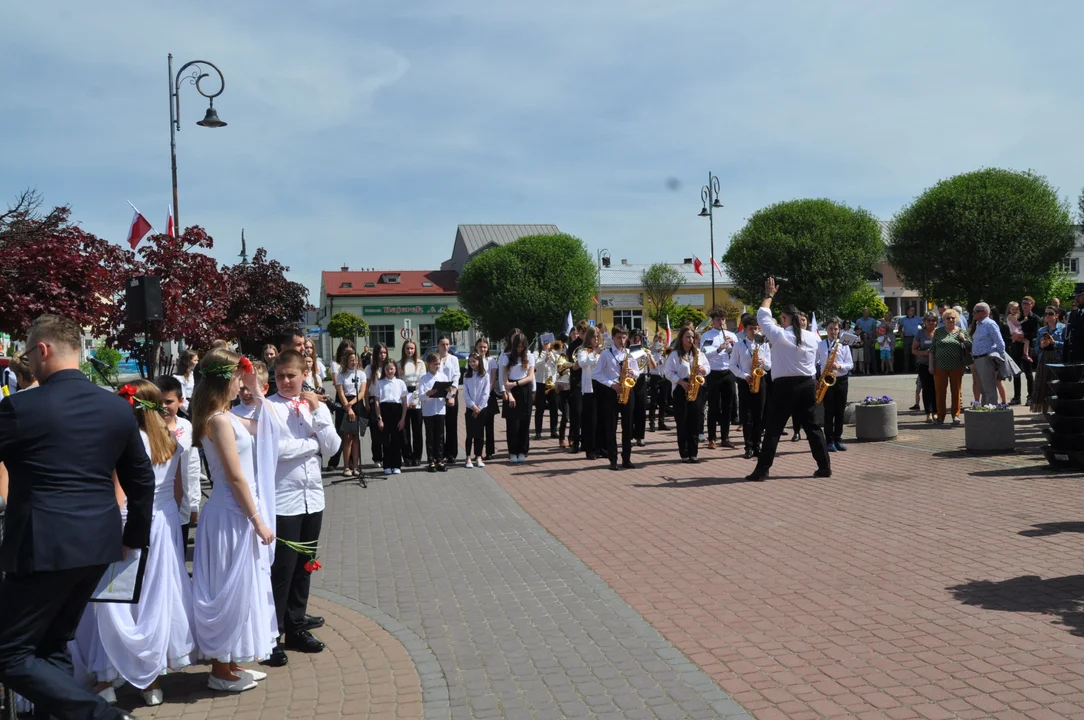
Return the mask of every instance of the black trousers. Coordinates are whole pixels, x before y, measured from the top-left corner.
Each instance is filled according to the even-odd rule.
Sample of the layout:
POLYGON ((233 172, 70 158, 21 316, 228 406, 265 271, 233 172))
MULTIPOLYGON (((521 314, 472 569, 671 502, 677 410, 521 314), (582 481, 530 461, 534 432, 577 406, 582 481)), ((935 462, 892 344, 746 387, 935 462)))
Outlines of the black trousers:
MULTIPOLYGON (((310 590, 311 574, 304 567, 307 559, 284 545, 278 544, 271 570, 272 589, 280 634, 292 634, 303 630, 310 590)), ((276 537, 293 542, 311 542, 319 540, 322 524, 322 511, 305 514, 288 516, 276 515, 276 537)))
POLYGON ((515 401, 514 407, 508 407, 506 413, 506 431, 509 455, 526 455, 529 451, 530 436, 531 396, 532 388, 526 385, 513 387, 511 394, 515 401))
POLYGON ((921 385, 921 389, 923 409, 925 414, 931 415, 936 413, 936 398, 934 376, 929 370, 929 364, 919 364, 917 368, 918 377, 921 385))
POLYGON ((661 426, 665 424, 667 409, 670 403, 671 385, 666 379, 659 375, 649 375, 649 403, 648 407, 649 415, 652 424, 657 423, 661 426))
MULTIPOLYGON (((327 468, 332 469, 338 467, 342 453, 342 443, 339 448, 327 461, 327 468)), ((341 428, 343 420, 346 414, 344 410, 338 409, 333 411, 335 426, 335 428, 341 428)))
POLYGON ((558 413, 558 392, 555 388, 550 392, 546 394, 544 386, 540 386, 536 393, 535 402, 535 436, 541 435, 544 416, 547 409, 550 411, 550 434, 552 438, 557 435, 558 413))
MULTIPOLYGON (((371 449, 374 463, 382 466, 383 460, 383 433, 378 426, 377 421, 377 414, 375 397, 370 396, 368 400, 369 416, 370 422, 368 428, 371 440, 371 449)), ((359 451, 359 460, 361 455, 359 451)))
POLYGON ((495 451, 495 419, 500 413, 500 405, 498 396, 496 392, 491 392, 486 410, 484 414, 485 450, 486 457, 490 457, 494 455, 495 451))
POLYGON ((402 453, 403 460, 408 464, 415 464, 420 462, 423 450, 422 417, 421 408, 409 408, 407 412, 407 417, 403 432, 402 453))
POLYGON ((59 718, 86 719, 112 718, 116 713, 104 699, 76 681, 68 644, 73 638, 83 612, 106 566, 100 565, 59 571, 7 575, 0 586, 0 682, 32 702, 37 709, 59 718))
POLYGON ((716 426, 722 426, 720 438, 725 441, 729 439, 729 433, 733 410, 733 401, 735 389, 735 378, 730 371, 717 371, 713 370, 708 375, 701 392, 706 391, 708 406, 708 428, 707 433, 709 441, 716 441, 716 426))
POLYGON ((633 414, 636 400, 634 392, 630 392, 628 403, 621 405, 618 401, 617 391, 610 387, 596 382, 594 388, 600 426, 602 430, 601 454, 613 463, 617 463, 618 451, 616 435, 619 421, 622 430, 621 453, 622 462, 627 463, 631 462, 631 453, 633 434, 633 414))
POLYGON ((573 450, 582 449, 582 427, 584 406, 582 388, 582 377, 570 376, 570 388, 568 395, 569 437, 569 443, 573 450))
POLYGON ((749 384, 744 381, 737 384, 740 396, 740 423, 743 429, 744 445, 746 449, 751 449, 756 452, 760 451, 763 426, 763 411, 766 397, 768 393, 767 386, 762 377, 761 387, 757 395, 751 392, 749 384))
POLYGON ((398 469, 402 467, 403 451, 403 438, 407 428, 402 431, 398 430, 398 424, 401 420, 404 406, 400 403, 383 402, 379 405, 384 427, 382 432, 383 440, 383 469, 398 469))
POLYGON ((557 395, 557 403, 560 416, 558 431, 558 436, 561 441, 565 440, 568 427, 569 413, 569 391, 566 389, 559 389, 554 391, 557 395))
POLYGON ((699 438, 703 424, 703 403, 701 394, 695 401, 687 401, 685 389, 680 387, 673 388, 672 396, 677 435, 679 454, 681 458, 698 457, 699 438))
POLYGON ((444 459, 444 446, 445 416, 441 415, 435 415, 422 418, 425 431, 426 451, 428 464, 436 464, 443 463, 444 459))
POLYGON ((631 393, 630 400, 630 404, 635 400, 635 404, 631 411, 632 419, 632 438, 638 440, 643 440, 646 434, 648 378, 646 374, 641 374, 637 379, 636 384, 631 393))
POLYGON ((461 398, 457 392, 454 406, 446 407, 446 414, 444 415, 445 427, 444 457, 447 462, 454 462, 458 455, 458 422, 459 410, 461 398))
MULTIPOLYGON (((1033 395, 1034 369, 1034 362, 1023 359, 1023 343, 1013 342, 1009 347, 1009 351, 1013 359, 1021 369, 1021 373, 1017 375, 1013 378, 1013 386, 1014 388, 1013 399, 1020 399, 1021 395, 1021 376, 1026 380, 1027 396, 1033 395)), ((1038 357, 1039 349, 1035 347, 1035 340, 1031 342, 1030 355, 1033 359, 1038 357)))
POLYGON ((827 389, 823 402, 824 408, 824 425, 823 430, 827 441, 836 442, 841 441, 844 423, 844 414, 847 402, 848 390, 848 376, 837 376, 835 385, 827 389))
POLYGON ((824 433, 815 421, 815 390, 816 380, 811 377, 773 377, 771 393, 767 401, 764 441, 757 465, 757 471, 767 472, 773 464, 781 434, 785 427, 788 419, 793 416, 800 420, 800 426, 806 434, 810 449, 819 469, 830 470, 830 465, 824 433))
POLYGON ((488 413, 488 408, 482 408, 480 414, 476 416, 472 410, 468 409, 465 413, 466 440, 464 446, 466 458, 476 457, 481 458, 483 453, 483 445, 486 420, 488 413))
POLYGON ((594 454, 598 450, 597 441, 597 430, 598 420, 596 398, 593 393, 581 393, 580 434, 580 450, 589 455, 594 454))

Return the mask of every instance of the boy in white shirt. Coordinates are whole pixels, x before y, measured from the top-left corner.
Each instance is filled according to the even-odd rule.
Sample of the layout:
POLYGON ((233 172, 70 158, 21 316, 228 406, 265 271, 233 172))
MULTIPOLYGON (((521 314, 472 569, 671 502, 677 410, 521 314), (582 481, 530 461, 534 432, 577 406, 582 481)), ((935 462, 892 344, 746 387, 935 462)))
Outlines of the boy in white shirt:
POLYGON ((448 382, 449 380, 442 371, 441 360, 437 354, 431 352, 426 358, 427 372, 419 381, 417 388, 418 395, 421 400, 429 472, 446 472, 444 458, 444 439, 446 407, 452 398, 437 395, 434 386, 437 382, 448 382))
POLYGON ((182 486, 182 495, 179 502, 183 548, 187 548, 191 529, 197 522, 202 497, 201 484, 201 462, 198 449, 193 448, 192 426, 189 421, 177 415, 188 399, 184 397, 182 384, 175 376, 161 375, 154 380, 162 395, 162 401, 166 411, 164 418, 167 427, 175 436, 183 454, 180 463, 182 486))
MULTIPOLYGON (((295 350, 285 350, 278 355, 274 364, 277 393, 265 401, 266 410, 274 413, 282 430, 277 454, 276 479, 276 537, 299 543, 313 543, 319 539, 325 502, 322 480, 321 455, 329 457, 337 451, 341 442, 330 412, 316 393, 302 390, 306 369, 305 357, 295 350)), ((287 663, 286 649, 309 653, 321 652, 325 646, 309 632, 323 625, 323 619, 306 615, 311 576, 303 558, 287 546, 278 544, 271 570, 272 589, 279 630, 285 637, 285 642, 277 644, 266 664, 281 667, 287 663)))

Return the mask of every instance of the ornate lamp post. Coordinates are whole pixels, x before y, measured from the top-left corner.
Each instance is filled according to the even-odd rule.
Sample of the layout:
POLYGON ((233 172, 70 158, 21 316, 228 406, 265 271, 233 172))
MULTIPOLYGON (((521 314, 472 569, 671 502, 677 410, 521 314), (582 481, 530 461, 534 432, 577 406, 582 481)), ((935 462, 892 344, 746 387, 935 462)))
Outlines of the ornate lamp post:
POLYGON ((708 184, 702 187, 702 197, 703 207, 698 216, 709 218, 709 223, 711 262, 711 292, 712 300, 711 307, 714 308, 716 304, 715 289, 714 229, 713 214, 714 209, 723 207, 719 199, 720 193, 720 182, 718 177, 709 172, 709 179, 708 184))
POLYGON ((604 267, 609 267, 611 258, 609 249, 601 249, 597 252, 598 282, 597 292, 595 298, 596 303, 595 316, 596 325, 600 322, 601 304, 601 269, 604 267))
POLYGON ((212 63, 200 60, 188 62, 182 66, 174 77, 172 67, 172 54, 168 54, 170 102, 170 138, 174 225, 178 234, 182 226, 179 217, 176 148, 175 133, 181 130, 180 117, 179 87, 182 80, 182 75, 189 67, 195 67, 190 75, 184 79, 193 84, 201 95, 209 99, 209 106, 203 119, 195 124, 210 128, 224 127, 228 124, 220 120, 213 105, 214 98, 222 94, 224 87, 224 77, 220 70, 212 63), (210 75, 202 70, 201 65, 205 65, 214 70, 219 79, 219 89, 212 93, 204 92, 200 82, 210 75))

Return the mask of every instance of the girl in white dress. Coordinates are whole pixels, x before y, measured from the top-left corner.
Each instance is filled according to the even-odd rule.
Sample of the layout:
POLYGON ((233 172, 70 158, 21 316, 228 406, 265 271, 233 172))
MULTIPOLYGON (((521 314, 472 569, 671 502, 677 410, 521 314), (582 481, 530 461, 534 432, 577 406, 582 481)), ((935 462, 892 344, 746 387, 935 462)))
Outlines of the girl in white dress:
POLYGON ((257 670, 240 668, 239 663, 265 659, 272 653, 278 635, 270 579, 271 545, 274 541, 274 485, 278 440, 272 413, 259 413, 258 418, 243 419, 228 411, 242 384, 261 407, 264 400, 263 389, 252 369, 251 361, 221 348, 207 354, 200 365, 202 377, 192 400, 193 436, 204 450, 214 490, 202 511, 196 535, 193 568, 193 628, 201 654, 213 660, 209 689, 236 692, 252 689, 266 674, 257 670), (258 463, 256 458, 256 434, 260 435, 258 463))

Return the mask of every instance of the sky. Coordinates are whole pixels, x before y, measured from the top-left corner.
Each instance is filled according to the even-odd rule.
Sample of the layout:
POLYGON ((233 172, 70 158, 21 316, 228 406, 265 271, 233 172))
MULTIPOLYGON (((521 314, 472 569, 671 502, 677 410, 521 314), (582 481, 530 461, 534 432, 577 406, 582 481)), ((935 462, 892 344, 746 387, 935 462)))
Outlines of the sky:
MULTIPOLYGON (((124 0, 6 3, 0 28, 0 203, 7 204, 24 188, 36 186, 49 204, 68 204, 83 228, 120 244, 125 239, 133 203, 162 231, 171 198, 167 53, 174 53, 174 73, 189 60, 209 60, 225 74, 225 89, 214 103, 227 128, 198 128, 208 103, 190 83, 180 85, 181 130, 177 135, 180 223, 202 225, 215 238, 214 257, 236 263, 243 227, 250 256, 258 246, 291 268, 290 277, 305 284, 317 304, 321 269, 436 269, 450 256, 458 223, 550 223, 629 263, 674 262, 695 254, 707 263, 711 247, 707 220, 697 216, 709 171, 719 176, 723 207, 715 213, 715 257, 754 211, 775 202, 804 197, 831 197, 886 219, 943 177, 989 166, 1038 171, 1074 204, 1084 180, 1079 69, 1084 63, 1084 2, 1055 0, 1027 4, 1002 0, 779 0, 754 3, 724 0, 557 0, 530 4, 501 0, 232 0, 228 3, 191 0, 182 6, 124 0)), ((202 88, 217 90, 213 72, 202 88)))

